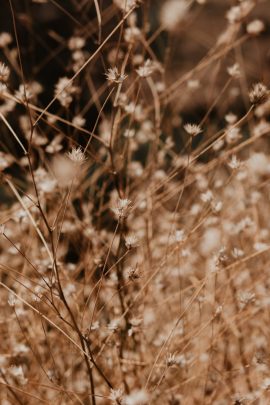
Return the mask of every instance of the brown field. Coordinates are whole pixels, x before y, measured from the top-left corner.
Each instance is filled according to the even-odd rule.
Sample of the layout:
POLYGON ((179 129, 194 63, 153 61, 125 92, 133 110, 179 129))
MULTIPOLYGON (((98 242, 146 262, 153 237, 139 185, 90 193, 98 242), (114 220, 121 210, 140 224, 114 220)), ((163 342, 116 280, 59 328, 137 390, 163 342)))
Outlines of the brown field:
POLYGON ((7 0, 2 4, 0 19, 0 309, 0 405, 193 405, 270 404, 270 140, 270 1, 265 0, 7 0))

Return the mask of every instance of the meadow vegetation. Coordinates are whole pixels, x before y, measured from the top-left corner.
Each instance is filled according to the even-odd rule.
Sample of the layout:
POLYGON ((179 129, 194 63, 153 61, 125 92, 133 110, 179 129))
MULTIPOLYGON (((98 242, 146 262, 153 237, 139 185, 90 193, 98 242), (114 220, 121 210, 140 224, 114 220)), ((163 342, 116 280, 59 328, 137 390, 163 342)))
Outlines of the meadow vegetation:
POLYGON ((270 219, 270 150, 269 45, 270 21, 269 0, 65 0, 5 0, 1 17, 0 44, 0 204, 0 405, 74 405, 189 405, 270 404, 270 219))

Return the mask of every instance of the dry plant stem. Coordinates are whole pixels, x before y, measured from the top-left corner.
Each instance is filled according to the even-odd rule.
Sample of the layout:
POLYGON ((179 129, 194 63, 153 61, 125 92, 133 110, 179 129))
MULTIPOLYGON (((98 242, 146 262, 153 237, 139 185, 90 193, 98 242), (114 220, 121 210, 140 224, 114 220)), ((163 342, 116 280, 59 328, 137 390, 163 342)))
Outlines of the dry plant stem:
MULTIPOLYGON (((253 387, 250 379, 249 372, 249 365, 244 352, 245 349, 243 332, 240 324, 236 326, 239 332, 238 343, 239 347, 239 351, 242 365, 245 375, 246 383, 249 390, 249 392, 253 392, 253 387)), ((227 276, 229 280, 229 284, 231 291, 233 302, 235 309, 236 315, 240 311, 237 300, 237 290, 234 285, 233 278, 231 277, 231 273, 230 268, 227 268, 226 271, 227 276)))
POLYGON ((25 155, 27 155, 27 152, 24 146, 13 129, 12 128, 2 113, 0 111, 0 116, 3 121, 16 140, 22 149, 25 155))
MULTIPOLYGON (((252 137, 223 153, 223 155, 211 160, 211 162, 206 165, 201 172, 204 173, 208 172, 227 160, 230 156, 234 154, 248 145, 256 141, 260 137, 267 134, 269 131, 267 130, 266 132, 262 132, 258 137, 252 137)), ((194 164, 198 159, 200 157, 205 153, 212 148, 213 144, 218 140, 215 140, 212 144, 208 146, 202 151, 193 157, 191 157, 190 165, 194 164)), ((169 176, 170 179, 175 178, 183 169, 181 166, 177 171, 177 169, 171 174, 169 176)), ((254 105, 252 105, 247 113, 239 121, 240 125, 249 115, 254 108, 254 105)), ((162 195, 163 202, 168 200, 172 198, 176 193, 177 189, 169 194, 166 198, 162 195)), ((186 186, 190 186, 194 181, 194 177, 187 180, 186 186)), ((155 192, 161 188, 165 183, 164 181, 152 191, 155 192)), ((217 139, 219 140, 224 139, 226 135, 226 131, 222 136, 217 139)), ((233 127, 238 127, 235 123, 233 127)))
POLYGON ((102 287, 104 277, 107 264, 112 247, 117 233, 118 229, 120 225, 119 221, 118 221, 113 235, 112 240, 109 247, 101 273, 101 278, 99 283, 98 288, 96 295, 96 298, 94 303, 94 307, 92 313, 90 324, 90 330, 91 330, 97 305, 99 294, 102 287))
MULTIPOLYGON (((117 263, 116 265, 117 283, 117 290, 122 312, 122 314, 126 314, 124 316, 126 324, 125 330, 121 339, 120 353, 120 357, 122 358, 124 349, 125 341, 127 333, 129 327, 129 323, 128 312, 126 312, 124 295, 126 295, 126 289, 124 284, 123 271, 123 259, 122 261, 117 263)), ((116 257, 120 257, 125 254, 124 253, 125 242, 124 241, 124 231, 125 223, 126 222, 122 221, 119 226, 119 242, 116 257)))
POLYGON ((40 357, 39 353, 34 351, 33 346, 31 342, 28 338, 26 332, 25 334, 25 330, 27 330, 27 327, 22 325, 18 316, 15 308, 14 307, 14 311, 16 318, 17 322, 24 338, 28 345, 33 355, 34 359, 35 359, 42 370, 47 379, 50 381, 50 379, 47 373, 42 364, 42 360, 40 357))
MULTIPOLYGON (((94 292, 99 286, 100 283, 102 283, 102 278, 99 279, 92 290, 89 294, 86 300, 83 311, 82 310, 81 327, 82 329, 83 325, 85 315, 87 308, 87 307, 94 292)), ((127 251, 106 271, 107 276, 111 271, 113 269, 127 256, 129 252, 127 251)), ((98 319, 100 314, 104 308, 105 304, 99 309, 99 311, 96 316, 97 316, 98 319)))
MULTIPOLYGON (((62 301, 70 317, 73 324, 75 330, 78 336, 83 352, 85 352, 85 344, 82 333, 79 328, 75 317, 65 297, 62 287, 59 272, 56 255, 54 240, 53 230, 50 230, 50 236, 53 255, 54 261, 54 265, 57 282, 59 295, 60 300, 62 301)), ((92 368, 88 357, 84 353, 84 359, 87 367, 91 390, 91 401, 92 405, 96 405, 95 396, 95 387, 93 377, 92 368)), ((90 349, 88 353, 91 353, 90 349)))
MULTIPOLYGON (((76 171, 70 185, 66 195, 63 201, 63 205, 64 207, 62 216, 62 220, 60 224, 58 235, 56 238, 55 253, 57 256, 57 251, 59 244, 61 233, 63 225, 66 212, 72 189, 76 174, 76 171)), ((52 229, 54 231, 56 228, 58 216, 58 214, 54 222, 52 229)), ((60 211, 62 207, 60 207, 59 212, 60 214, 60 211)), ((77 170, 76 168, 75 170, 77 170)))
MULTIPOLYGON (((111 385, 105 376, 94 361, 92 353, 89 344, 85 344, 84 336, 80 330, 74 315, 69 306, 64 294, 61 284, 59 272, 56 255, 58 245, 66 209, 71 192, 72 186, 76 173, 73 178, 67 194, 65 206, 61 225, 60 226, 59 234, 57 240, 56 246, 55 248, 53 230, 51 227, 49 230, 50 231, 51 243, 54 259, 54 263, 57 280, 58 284, 59 292, 59 296, 67 310, 69 314, 73 324, 74 328, 78 335, 83 350, 85 353, 86 347, 87 347, 91 360, 100 373, 107 383, 111 385)), ((91 392, 91 401, 92 405, 96 405, 95 392, 95 386, 92 367, 87 356, 84 354, 84 358, 86 363, 90 382, 91 392)))
POLYGON ((228 375, 227 380, 229 388, 231 395, 235 394, 235 390, 232 377, 230 372, 232 367, 231 360, 230 362, 229 355, 229 332, 227 331, 225 332, 224 333, 224 342, 225 346, 224 357, 223 364, 224 362, 224 369, 227 371, 228 375))
POLYGON ((248 35, 244 35, 244 36, 240 38, 232 44, 227 46, 223 49, 218 51, 212 55, 207 57, 205 57, 200 61, 196 67, 184 75, 173 83, 166 91, 161 97, 161 100, 166 100, 167 103, 173 100, 176 96, 175 92, 178 90, 181 85, 191 78, 194 74, 199 72, 209 65, 213 62, 219 59, 231 50, 243 43, 248 39, 248 35))
POLYGON ((231 76, 227 81, 226 83, 217 97, 214 99, 207 112, 200 122, 199 126, 201 127, 205 126, 204 125, 207 121, 209 117, 209 116, 217 104, 222 98, 222 97, 228 88, 232 81, 233 80, 231 76))
POLYGON ((16 197, 24 209, 33 225, 37 232, 39 236, 42 241, 52 263, 53 263, 53 258, 47 243, 37 224, 29 210, 26 206, 21 198, 12 182, 8 179, 6 177, 6 181, 16 197))
MULTIPOLYGON (((226 5, 204 1, 70 0, 65 4, 58 0, 48 0, 46 5, 8 1, 5 7, 10 18, 10 27, 0 34, 0 123, 4 129, 0 144, 0 169, 2 176, 3 211, 1 215, 1 242, 0 287, 3 300, 0 321, 2 337, 0 402, 20 403, 108 404, 157 405, 184 401, 185 405, 196 403, 242 402, 242 396, 267 403, 270 367, 267 329, 270 285, 268 279, 270 236, 267 212, 270 186, 270 148, 266 135, 270 133, 268 76, 264 36, 260 37, 266 23, 258 20, 257 0, 244 0, 226 5), (208 9, 219 17, 213 24, 208 24, 208 9), (251 58, 256 48, 258 63, 251 58)), ((258 14, 265 5, 258 1, 258 14)))
MULTIPOLYGON (((26 405, 26 403, 22 401, 21 400, 19 396, 18 396, 15 391, 17 389, 9 384, 8 383, 5 375, 1 368, 0 369, 0 374, 4 381, 4 383, 0 381, 0 384, 2 384, 7 387, 7 388, 11 393, 17 402, 21 405, 26 405)), ((21 391, 20 389, 19 391, 21 391)))
POLYGON ((28 307, 30 308, 42 318, 56 329, 63 335, 78 349, 80 353, 87 354, 85 355, 89 356, 86 352, 82 350, 81 346, 76 343, 67 333, 45 315, 42 313, 28 302, 21 297, 11 289, 2 282, 0 280, 0 285, 10 293, 20 300, 23 303, 28 307))
POLYGON ((5 57, 9 63, 10 67, 11 65, 12 67, 18 76, 22 75, 21 74, 20 68, 17 62, 12 56, 10 50, 6 45, 3 49, 3 52, 5 57))
POLYGON ((187 164, 185 168, 184 176, 183 181, 183 186, 181 186, 181 187, 177 201, 173 214, 173 219, 168 236, 166 247, 166 251, 165 256, 167 258, 169 246, 169 242, 172 235, 173 229, 175 225, 176 217, 177 212, 178 212, 181 201, 185 188, 187 176, 190 164, 190 158, 192 146, 192 137, 190 137, 188 145, 188 157, 187 164))
POLYGON ((157 136, 157 143, 159 140, 159 138, 161 130, 160 128, 161 122, 161 111, 160 113, 161 108, 160 104, 159 97, 158 93, 155 87, 155 84, 152 78, 150 77, 146 78, 146 79, 152 94, 154 103, 155 115, 155 128, 157 136))
POLYGON ((23 66, 21 56, 19 41, 17 31, 16 22, 12 0, 9 0, 9 3, 12 16, 12 20, 15 38, 18 52, 18 56, 20 71, 21 76, 23 84, 23 90, 26 108, 28 114, 31 131, 30 135, 29 146, 30 147, 32 141, 33 131, 33 125, 32 118, 28 103, 28 99, 26 91, 26 83, 23 66))
POLYGON ((181 314, 180 316, 177 320, 174 326, 170 332, 164 343, 158 353, 148 376, 145 387, 146 389, 150 383, 151 378, 154 370, 154 368, 166 346, 169 345, 170 340, 176 328, 179 324, 185 314, 188 310, 190 306, 195 300, 205 285, 204 281, 199 288, 196 291, 190 300, 188 304, 181 314))
MULTIPOLYGON (((117 87, 116 94, 114 100, 113 105, 116 109, 113 115, 111 129, 112 127, 111 133, 110 140, 108 148, 110 157, 112 172, 114 180, 115 186, 118 192, 119 198, 122 198, 123 192, 121 185, 121 180, 114 161, 114 146, 115 140, 121 120, 121 110, 118 104, 118 100, 122 87, 122 83, 119 83, 117 87)), ((123 62, 121 68, 121 74, 124 75, 126 67, 130 54, 132 50, 132 46, 130 45, 126 54, 123 62)))
POLYGON ((86 61, 82 66, 72 77, 68 82, 65 87, 58 92, 55 96, 43 110, 34 123, 34 127, 36 126, 45 113, 57 99, 61 94, 74 80, 85 68, 99 53, 109 40, 114 34, 118 30, 133 11, 134 7, 127 12, 127 13, 111 32, 102 43, 96 50, 86 61))
POLYGON ((86 153, 88 148, 90 144, 97 126, 101 115, 106 105, 115 89, 113 88, 109 93, 104 102, 102 106, 99 111, 97 118, 90 136, 84 149, 84 153, 86 153))
MULTIPOLYGON (((121 67, 121 71, 120 72, 121 76, 124 76, 127 63, 129 58, 132 51, 132 45, 129 45, 128 49, 125 56, 124 60, 121 67)), ((123 84, 124 83, 120 82, 117 87, 116 93, 113 104, 113 107, 117 107, 118 103, 118 101, 121 91, 123 84)))
POLYGON ((81 27, 82 27, 82 24, 70 13, 56 1, 54 0, 49 0, 51 3, 61 11, 77 25, 81 27))
POLYGON ((27 257, 9 237, 3 231, 3 235, 9 242, 18 252, 27 262, 33 269, 42 279, 44 283, 45 283, 48 288, 50 288, 49 285, 46 280, 43 276, 38 270, 27 257))
MULTIPOLYGON (((44 114, 47 117, 65 124, 80 131, 81 132, 86 134, 97 140, 106 147, 106 143, 98 136, 92 132, 82 127, 80 127, 69 121, 59 116, 46 111, 44 114)), ((23 101, 18 99, 12 95, 8 94, 7 92, 3 92, 3 95, 0 96, 3 97, 7 99, 15 101, 17 104, 24 105, 23 101)), ((42 113, 44 111, 42 109, 34 105, 35 104, 28 103, 29 108, 35 112, 37 112, 42 113)), ((104 89, 108 87, 107 86, 105 87, 104 85, 104 89)))

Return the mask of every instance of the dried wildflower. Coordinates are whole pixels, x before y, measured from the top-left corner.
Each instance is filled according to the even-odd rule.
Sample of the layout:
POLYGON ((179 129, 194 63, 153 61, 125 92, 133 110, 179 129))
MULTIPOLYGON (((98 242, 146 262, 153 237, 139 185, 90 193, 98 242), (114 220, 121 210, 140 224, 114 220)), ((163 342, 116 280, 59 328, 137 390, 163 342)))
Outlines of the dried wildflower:
POLYGON ((161 9, 160 16, 160 21, 163 26, 168 30, 170 31, 176 29, 178 24, 181 22, 186 15, 189 9, 190 5, 188 1, 184 0, 169 0, 165 2, 164 3, 161 9))
POLYGON ((223 205, 222 201, 212 201, 211 204, 211 208, 215 214, 219 213, 222 209, 223 205))
POLYGON ((227 13, 227 18, 231 24, 237 23, 243 19, 250 13, 254 6, 254 2, 251 0, 242 0, 239 5, 231 7, 229 11, 227 13))
POLYGON ((166 359, 166 363, 167 367, 171 367, 177 364, 176 354, 174 354, 170 353, 167 357, 166 359))
POLYGON ((10 293, 8 299, 8 304, 10 307, 14 307, 16 303, 16 298, 14 294, 10 293))
POLYGON ((238 299, 241 310, 242 309, 247 305, 251 303, 254 303, 256 298, 254 293, 247 291, 242 291, 244 292, 240 292, 238 296, 238 299))
POLYGON ((38 168, 35 172, 35 176, 38 190, 42 192, 43 193, 50 193, 54 191, 56 187, 57 183, 56 179, 50 177, 50 175, 42 168, 38 168))
POLYGON ((231 112, 229 112, 229 113, 225 115, 225 119, 227 123, 231 125, 235 124, 235 123, 237 120, 237 116, 231 112))
POLYGON ((138 245, 138 239, 136 235, 134 234, 130 234, 125 237, 125 244, 127 248, 127 249, 131 249, 137 247, 138 245))
POLYGON ((10 70, 4 63, 0 62, 0 81, 6 83, 8 80, 10 74, 10 70))
POLYGON ((23 385, 27 384, 28 380, 25 378, 22 366, 21 365, 17 366, 14 365, 9 368, 9 372, 13 377, 17 379, 20 384, 23 385))
POLYGON ((43 88, 43 87, 39 82, 35 81, 32 81, 28 83, 27 86, 33 97, 34 96, 38 96, 41 92, 42 94, 43 88))
POLYGON ((230 76, 234 78, 239 78, 241 74, 239 65, 240 64, 236 63, 235 64, 227 68, 227 71, 230 76))
POLYGON ((111 209, 114 213, 118 219, 122 219, 127 217, 129 213, 131 206, 131 201, 127 199, 121 199, 119 198, 117 202, 117 203, 116 207, 112 207, 111 209))
POLYGON ((68 42, 68 48, 73 51, 75 50, 79 50, 85 46, 85 39, 82 37, 76 36, 74 36, 70 38, 68 42))
POLYGON ((213 150, 215 151, 219 151, 224 145, 224 141, 223 139, 219 139, 213 143, 213 150))
POLYGON ((149 402, 149 394, 143 389, 139 390, 136 390, 131 392, 129 395, 125 396, 125 397, 124 401, 125 405, 147 405, 149 402))
POLYGON ((79 115, 74 116, 72 120, 72 124, 77 127, 82 127, 84 126, 86 122, 85 118, 78 114, 79 115))
POLYGON ((202 130, 200 126, 195 124, 188 123, 184 125, 184 128, 187 133, 192 136, 197 136, 200 132, 201 134, 202 130))
POLYGON ((241 135, 239 127, 229 127, 227 131, 226 130, 226 134, 225 138, 227 143, 230 144, 236 143, 236 142, 240 140, 242 135, 241 135))
POLYGON ((136 71, 139 77, 140 76, 141 78, 145 78, 149 76, 153 73, 155 68, 152 61, 149 59, 147 59, 143 66, 140 66, 136 71))
POLYGON ((266 243, 262 242, 255 242, 253 246, 256 251, 260 251, 267 250, 269 247, 270 246, 266 243))
POLYGON ((234 6, 230 8, 226 14, 226 17, 231 24, 235 23, 236 22, 241 20, 242 15, 241 11, 241 7, 239 4, 238 6, 234 6))
POLYGON ((228 165, 231 169, 236 170, 240 168, 241 167, 241 163, 235 155, 234 154, 231 158, 231 159, 228 164, 228 165))
POLYGON ((223 306, 222 305, 218 305, 220 306, 217 306, 214 314, 215 317, 221 314, 223 310, 223 306))
POLYGON ((200 86, 200 81, 197 79, 191 79, 187 81, 187 87, 191 90, 195 90, 199 88, 200 86))
POLYGON ((213 253, 214 252, 220 247, 221 239, 221 234, 220 229, 212 227, 208 227, 204 233, 200 246, 200 250, 203 255, 206 256, 213 253))
POLYGON ((183 230, 176 230, 175 235, 175 241, 179 243, 184 242, 185 238, 186 238, 185 233, 185 231, 183 230))
POLYGON ((113 320, 111 320, 107 327, 110 330, 115 332, 119 328, 120 324, 119 326, 119 320, 117 319, 113 320))
POLYGON ((61 151, 63 147, 62 142, 63 138, 62 134, 57 134, 50 143, 51 144, 47 145, 45 149, 46 151, 47 152, 52 154, 61 151))
POLYGON ((33 95, 30 88, 29 89, 29 85, 26 85, 20 84, 18 89, 15 93, 15 97, 18 99, 22 101, 29 100, 31 99, 33 95))
POLYGON ((9 33, 5 32, 2 32, 0 35, 0 48, 4 48, 12 42, 12 37, 9 33))
POLYGON ((91 324, 90 329, 92 331, 94 331, 99 329, 100 328, 100 324, 99 321, 95 321, 91 324))
POLYGON ((211 190, 207 190, 206 192, 202 193, 200 197, 203 202, 207 203, 212 201, 213 199, 213 194, 211 190))
POLYGON ((72 148, 72 149, 67 155, 71 161, 75 163, 77 165, 79 165, 85 162, 86 158, 81 147, 80 146, 76 148, 72 148))
POLYGON ((134 281, 140 278, 141 276, 140 271, 138 267, 130 267, 127 271, 127 275, 130 280, 133 281, 134 281))
POLYGON ((67 108, 71 103, 73 99, 73 95, 78 91, 77 87, 73 85, 67 77, 63 77, 61 78, 60 78, 55 86, 55 96, 63 107, 67 108))
POLYGON ((139 28, 135 27, 129 27, 125 29, 124 36, 125 41, 130 44, 134 44, 140 37, 141 36, 141 32, 139 28))
POLYGON ((268 156, 264 153, 252 153, 248 160, 246 161, 246 165, 249 171, 254 175, 260 176, 261 175, 265 175, 269 174, 270 170, 270 164, 268 156))
POLYGON ((107 73, 105 73, 106 78, 109 82, 114 83, 122 83, 126 78, 128 76, 119 72, 117 67, 113 67, 108 69, 107 73))
POLYGON ((121 404, 125 405, 123 403, 123 390, 121 389, 111 389, 111 392, 109 398, 113 403, 117 405, 121 404))
POLYGON ((72 68, 74 72, 77 72, 84 63, 86 59, 86 55, 88 55, 82 51, 83 50, 79 50, 81 49, 72 52, 72 58, 74 62, 72 65, 72 68))
POLYGON ((163 81, 159 81, 155 83, 155 87, 157 92, 159 93, 163 93, 165 90, 166 86, 164 82, 163 81))
POLYGON ((5 153, 0 151, 0 171, 5 169, 10 166, 11 166, 14 161, 14 157, 13 156, 9 154, 5 154, 5 153))
POLYGON ((249 93, 250 102, 253 104, 257 104, 262 102, 265 101, 268 95, 268 90, 266 86, 264 84, 260 83, 255 83, 257 84, 254 84, 250 92, 249 93))
POLYGON ((29 352, 29 349, 25 344, 21 343, 17 343, 15 347, 14 348, 14 352, 16 355, 19 354, 23 354, 29 352))
POLYGON ((268 377, 264 379, 261 385, 261 388, 264 390, 269 391, 270 389, 270 378, 268 377))
POLYGON ((253 35, 255 36, 260 34, 260 33, 264 31, 265 27, 264 23, 260 20, 257 19, 252 21, 248 24, 246 29, 248 34, 253 35))
POLYGON ((135 129, 133 128, 129 128, 125 130, 123 135, 124 135, 125 138, 133 138, 135 135, 135 129))

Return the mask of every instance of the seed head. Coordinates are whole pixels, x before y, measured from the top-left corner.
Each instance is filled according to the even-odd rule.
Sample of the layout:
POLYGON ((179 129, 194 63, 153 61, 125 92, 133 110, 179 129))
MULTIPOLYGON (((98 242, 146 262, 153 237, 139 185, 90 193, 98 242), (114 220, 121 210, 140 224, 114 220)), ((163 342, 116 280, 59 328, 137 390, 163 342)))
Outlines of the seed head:
POLYGON ((114 404, 122 404, 123 402, 123 391, 120 389, 111 389, 110 397, 109 398, 112 402, 114 404))
POLYGON ((131 207, 131 201, 127 199, 121 199, 119 198, 117 202, 117 203, 116 207, 113 207, 111 208, 114 213, 119 220, 127 217, 130 209, 131 207))
POLYGON ((166 361, 167 367, 171 367, 177 364, 177 362, 176 355, 171 353, 167 356, 166 361))
POLYGON ((77 165, 79 165, 85 162, 86 158, 81 147, 80 146, 76 148, 72 148, 72 149, 67 155, 71 161, 75 163, 77 165))
POLYGON ((260 34, 260 33, 264 31, 265 27, 264 23, 260 20, 257 19, 252 21, 248 24, 246 29, 248 34, 253 35, 255 36, 260 34))
POLYGON ((233 155, 229 163, 228 162, 228 166, 233 170, 236 170, 240 168, 241 164, 240 160, 238 160, 238 158, 234 155, 233 155))
POLYGON ((126 78, 128 76, 119 72, 117 67, 112 67, 114 68, 109 68, 107 72, 105 74, 107 80, 112 83, 122 83, 126 78))
POLYGON ((197 136, 200 132, 201 134, 202 130, 200 126, 195 124, 188 123, 184 125, 184 128, 187 133, 192 136, 197 136))
POLYGON ((154 66, 150 59, 149 59, 143 64, 145 65, 140 66, 136 71, 139 77, 144 78, 151 76, 151 75, 154 71, 154 66))
POLYGON ((55 96, 61 105, 66 108, 70 105, 73 99, 73 95, 78 91, 78 88, 71 83, 70 84, 70 79, 67 77, 60 77, 58 81, 55 86, 55 93, 54 91, 55 96))
POLYGON ((125 237, 125 244, 127 248, 127 249, 131 249, 137 247, 138 245, 138 239, 136 235, 134 234, 130 234, 125 237))
POLYGON ((2 32, 0 35, 0 48, 4 48, 12 42, 12 37, 9 33, 5 32, 2 32))
POLYGON ((230 76, 234 78, 239 78, 240 74, 241 76, 240 68, 238 63, 235 63, 235 64, 227 68, 227 71, 230 76))
POLYGON ((266 99, 268 94, 268 90, 266 86, 264 84, 260 83, 255 83, 257 84, 254 84, 250 92, 249 93, 249 97, 252 104, 258 104, 264 102, 266 99))
POLYGON ((8 80, 10 74, 10 70, 4 63, 0 62, 0 82, 6 83, 8 80))

